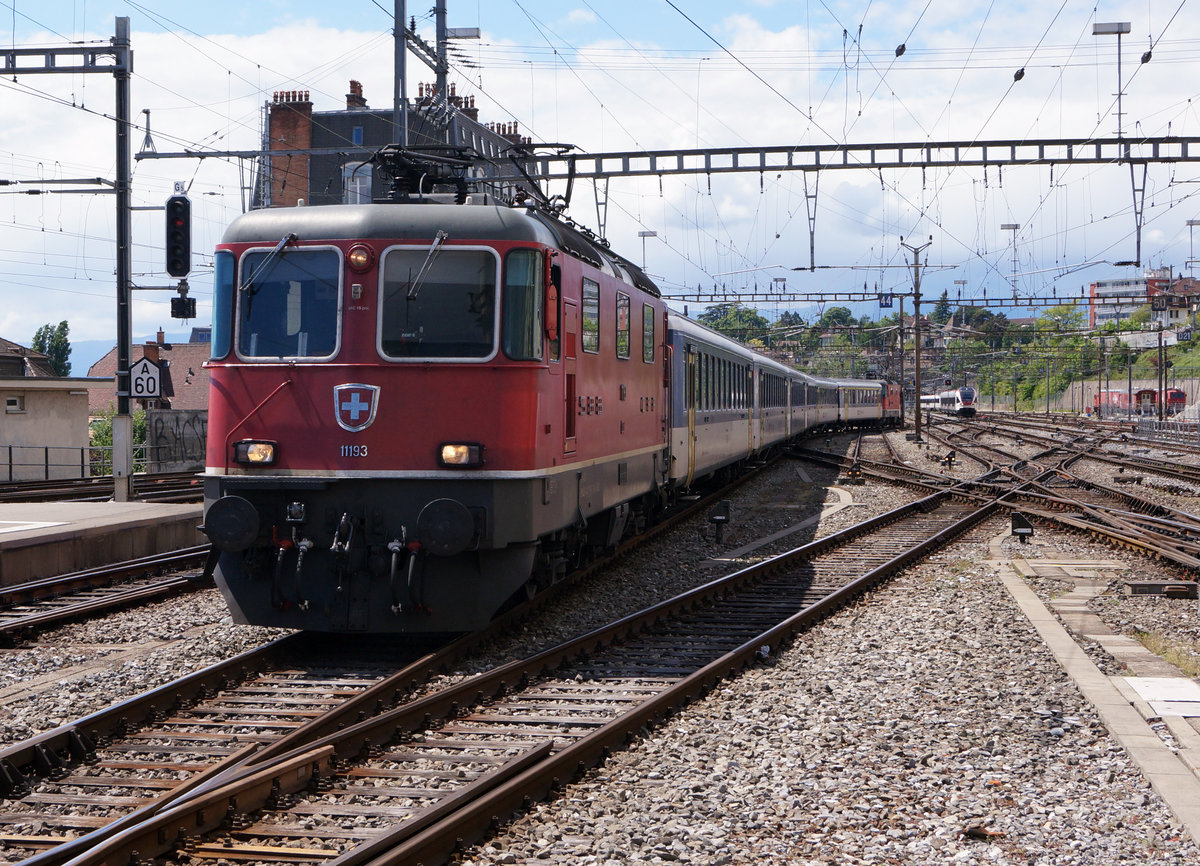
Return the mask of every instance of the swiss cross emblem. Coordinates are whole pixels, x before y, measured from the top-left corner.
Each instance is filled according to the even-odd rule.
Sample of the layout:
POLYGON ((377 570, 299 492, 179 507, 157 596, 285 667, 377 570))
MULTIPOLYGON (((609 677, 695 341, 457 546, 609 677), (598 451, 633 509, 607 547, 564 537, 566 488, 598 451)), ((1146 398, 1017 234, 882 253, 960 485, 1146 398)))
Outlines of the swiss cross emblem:
POLYGON ((335 417, 339 426, 350 432, 358 432, 370 426, 374 421, 379 400, 380 387, 376 386, 356 383, 341 384, 334 387, 335 417))

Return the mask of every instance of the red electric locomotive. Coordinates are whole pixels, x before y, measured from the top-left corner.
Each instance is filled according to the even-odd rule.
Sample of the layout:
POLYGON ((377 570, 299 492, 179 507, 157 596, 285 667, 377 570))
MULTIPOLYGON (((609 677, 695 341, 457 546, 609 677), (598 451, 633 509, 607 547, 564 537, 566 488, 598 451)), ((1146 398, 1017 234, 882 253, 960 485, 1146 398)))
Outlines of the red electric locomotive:
POLYGON ((514 592, 553 581, 582 551, 616 542, 628 524, 657 509, 670 469, 667 450, 666 310, 657 290, 638 268, 591 237, 540 210, 483 203, 447 204, 420 197, 403 203, 270 209, 246 213, 231 224, 216 251, 205 530, 220 552, 215 577, 237 621, 322 631, 447 632, 481 628, 514 592))

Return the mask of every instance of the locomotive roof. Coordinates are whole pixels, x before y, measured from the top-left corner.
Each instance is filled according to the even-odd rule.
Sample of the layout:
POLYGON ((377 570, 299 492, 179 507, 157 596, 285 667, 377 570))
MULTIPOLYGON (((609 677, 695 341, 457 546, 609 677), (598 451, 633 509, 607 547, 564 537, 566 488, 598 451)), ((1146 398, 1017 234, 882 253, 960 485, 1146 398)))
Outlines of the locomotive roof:
POLYGON ((435 204, 365 204, 361 205, 326 205, 260 209, 241 215, 228 226, 222 239, 223 243, 266 241, 276 242, 286 234, 293 233, 301 240, 345 240, 361 238, 433 238, 439 229, 448 232, 450 239, 500 239, 526 241, 555 245, 555 238, 540 222, 528 218, 523 210, 492 206, 459 206, 435 204))
POLYGON ((560 249, 651 295, 660 296, 659 288, 635 265, 573 227, 533 209, 491 205, 469 204, 459 205, 431 202, 418 204, 413 203, 345 205, 326 205, 259 209, 239 216, 226 228, 221 243, 277 242, 287 234, 295 234, 299 240, 349 240, 361 238, 432 238, 440 231, 446 231, 450 240, 500 240, 533 242, 560 249))

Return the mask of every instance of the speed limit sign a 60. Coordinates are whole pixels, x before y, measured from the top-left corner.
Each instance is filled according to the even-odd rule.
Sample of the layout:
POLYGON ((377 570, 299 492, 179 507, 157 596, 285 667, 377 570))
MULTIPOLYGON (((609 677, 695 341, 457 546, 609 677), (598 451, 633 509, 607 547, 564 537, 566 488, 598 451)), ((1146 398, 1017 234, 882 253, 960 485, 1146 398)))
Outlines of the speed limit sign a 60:
POLYGON ((161 394, 160 377, 160 369, 158 365, 146 358, 142 359, 132 366, 130 370, 130 396, 136 399, 158 398, 161 394))

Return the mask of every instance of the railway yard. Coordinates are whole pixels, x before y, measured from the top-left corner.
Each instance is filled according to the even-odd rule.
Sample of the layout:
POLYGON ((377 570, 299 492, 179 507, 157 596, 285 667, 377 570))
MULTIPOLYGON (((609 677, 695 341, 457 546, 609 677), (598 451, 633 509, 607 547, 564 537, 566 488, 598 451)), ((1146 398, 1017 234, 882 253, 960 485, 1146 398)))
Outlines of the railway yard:
POLYGON ((232 622, 218 593, 196 581, 171 598, 13 631, 0 676, 0 862, 63 863, 412 863, 1081 863, 1198 863, 1200 736, 1189 715, 1200 664, 1198 603, 1181 580, 1194 580, 1200 483, 1187 477, 1200 455, 1120 436, 1120 429, 939 419, 920 446, 897 432, 881 436, 813 438, 799 457, 778 459, 731 492, 728 523, 710 522, 711 503, 478 639, 464 639, 449 649, 355 640, 353 650, 232 622), (1034 527, 1032 538, 1014 538, 1009 509, 979 510, 1007 490, 1034 527), (1116 464, 1069 456, 1072 444, 1111 452, 1116 464), (1126 586, 1166 588, 1164 594, 1127 594, 1126 586), (332 720, 324 714, 348 699, 358 701, 332 720), (132 700, 153 688, 163 692, 144 704, 132 700))

